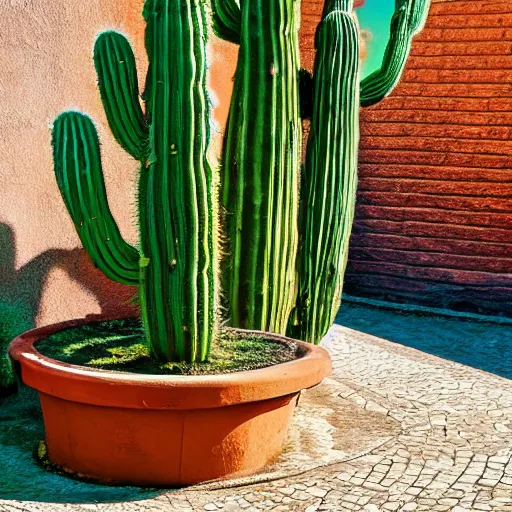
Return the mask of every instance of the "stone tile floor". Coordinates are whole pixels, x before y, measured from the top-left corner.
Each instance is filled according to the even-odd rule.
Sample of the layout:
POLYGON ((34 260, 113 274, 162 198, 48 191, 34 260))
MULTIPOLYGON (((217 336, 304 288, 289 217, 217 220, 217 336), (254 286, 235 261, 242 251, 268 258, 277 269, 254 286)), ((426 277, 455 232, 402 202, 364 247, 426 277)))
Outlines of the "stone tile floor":
POLYGON ((251 478, 205 484, 165 493, 143 501, 71 504, 0 500, 0 511, 135 511, 154 510, 177 511, 259 511, 407 511, 512 511, 512 381, 451 362, 343 327, 334 326, 324 344, 333 357, 333 374, 320 386, 304 393, 290 433, 288 445, 283 457, 264 473, 251 478))

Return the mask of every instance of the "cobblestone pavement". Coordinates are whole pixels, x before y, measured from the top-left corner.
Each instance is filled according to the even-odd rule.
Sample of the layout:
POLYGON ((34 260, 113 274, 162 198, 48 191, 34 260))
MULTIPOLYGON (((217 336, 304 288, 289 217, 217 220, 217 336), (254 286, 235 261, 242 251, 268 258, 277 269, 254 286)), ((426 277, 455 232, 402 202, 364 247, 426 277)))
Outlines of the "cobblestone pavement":
POLYGON ((280 462, 261 475, 247 479, 206 484, 164 494, 149 500, 118 503, 86 504, 64 504, 11 501, 0 501, 0 511, 140 511, 144 510, 189 511, 253 511, 262 510, 285 511, 454 511, 512 511, 512 381, 454 363, 336 325, 323 344, 332 354, 334 370, 332 376, 316 389, 306 392, 290 435, 290 446, 280 462), (320 432, 317 440, 313 435, 316 427, 320 432))

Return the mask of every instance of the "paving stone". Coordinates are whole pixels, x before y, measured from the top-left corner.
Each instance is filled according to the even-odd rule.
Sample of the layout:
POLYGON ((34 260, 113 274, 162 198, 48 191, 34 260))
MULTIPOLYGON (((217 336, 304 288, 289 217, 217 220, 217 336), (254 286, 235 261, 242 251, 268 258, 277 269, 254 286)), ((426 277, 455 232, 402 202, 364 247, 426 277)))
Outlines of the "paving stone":
POLYGON ((483 478, 478 481, 478 485, 489 487, 495 487, 499 482, 499 480, 495 479, 487 479, 483 478))
POLYGON ((463 483, 467 483, 472 484, 476 483, 480 476, 481 475, 474 475, 468 474, 466 473, 459 477, 458 481, 463 483))
POLYGON ((309 500, 311 497, 311 495, 306 492, 302 490, 296 490, 291 496, 291 498, 296 500, 303 501, 309 500))
POLYGON ((363 485, 364 488, 369 489, 375 491, 381 492, 385 492, 387 490, 386 487, 376 483, 366 481, 363 485))
POLYGON ((308 493, 316 497, 323 498, 328 492, 328 490, 318 487, 311 487, 307 489, 307 491, 308 493))
POLYGON ((492 509, 491 505, 484 503, 473 502, 472 508, 473 510, 482 511, 492 511, 492 509))
POLYGON ((394 511, 399 510, 400 507, 400 503, 396 502, 386 502, 388 503, 384 503, 382 507, 385 510, 394 511))

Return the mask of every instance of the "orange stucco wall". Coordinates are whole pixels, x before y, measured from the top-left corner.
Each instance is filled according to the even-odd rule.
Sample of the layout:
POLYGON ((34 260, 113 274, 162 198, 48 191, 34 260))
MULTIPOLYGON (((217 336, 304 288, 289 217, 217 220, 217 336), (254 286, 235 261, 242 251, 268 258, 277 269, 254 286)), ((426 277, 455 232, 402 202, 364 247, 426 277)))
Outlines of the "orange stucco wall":
MULTIPOLYGON (((129 35, 138 59, 140 84, 142 89, 146 67, 143 34, 144 24, 141 15, 143 0, 90 0, 86 2, 75 0, 34 0, 30 2, 0 2, 0 32, 1 36, 0 71, 0 263, 0 305, 12 305, 20 310, 38 325, 79 316, 129 309, 132 290, 111 282, 93 268, 83 250, 65 209, 53 176, 49 125, 61 110, 76 108, 89 113, 96 120, 102 146, 104 168, 111 208, 126 239, 136 241, 134 198, 137 163, 125 154, 110 134, 100 101, 92 59, 92 49, 96 33, 107 28, 120 29, 129 35)), ((223 124, 226 118, 237 50, 233 46, 212 37, 211 86, 217 98, 216 118, 223 124)))

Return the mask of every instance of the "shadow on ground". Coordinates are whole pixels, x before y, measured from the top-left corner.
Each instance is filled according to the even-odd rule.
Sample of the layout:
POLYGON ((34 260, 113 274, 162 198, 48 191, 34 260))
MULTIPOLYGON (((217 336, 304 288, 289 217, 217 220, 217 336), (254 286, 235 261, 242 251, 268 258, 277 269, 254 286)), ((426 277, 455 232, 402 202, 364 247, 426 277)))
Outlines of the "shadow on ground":
POLYGON ((141 500, 156 496, 164 491, 131 487, 120 487, 106 486, 83 482, 49 471, 37 462, 36 451, 39 441, 44 439, 44 428, 37 393, 23 385, 16 394, 0 401, 0 499, 62 503, 87 503, 141 500))
MULTIPOLYGON (((275 462, 257 474, 233 480, 205 483, 201 491, 256 484, 314 470, 318 468, 356 458, 381 446, 397 436, 401 425, 384 411, 371 410, 341 397, 348 389, 333 376, 318 386, 303 393, 295 412, 283 453, 275 462)), ((37 460, 35 451, 44 433, 37 394, 26 387, 21 387, 18 396, 11 396, 0 403, 0 499, 61 503, 85 503, 145 500, 160 495, 163 490, 128 487, 111 487, 78 481, 46 470, 37 460)))
POLYGON ((504 377, 512 379, 512 352, 511 325, 454 317, 438 316, 432 314, 392 309, 386 309, 359 303, 344 301, 336 317, 337 324, 398 343, 450 360, 504 377))
POLYGON ((51 249, 40 254, 20 268, 16 268, 16 243, 14 230, 7 224, 0 222, 0 449, 0 499, 77 503, 83 502, 122 501, 148 498, 160 493, 155 491, 126 487, 117 488, 80 482, 48 471, 36 461, 35 452, 39 442, 44 439, 44 431, 38 397, 34 391, 23 386, 19 388, 18 393, 10 395, 16 388, 16 383, 7 354, 7 346, 15 336, 34 327, 47 277, 52 269, 59 268, 95 296, 103 314, 133 312, 133 289, 109 281, 102 273, 95 269, 84 251, 80 249, 67 250, 51 249))

